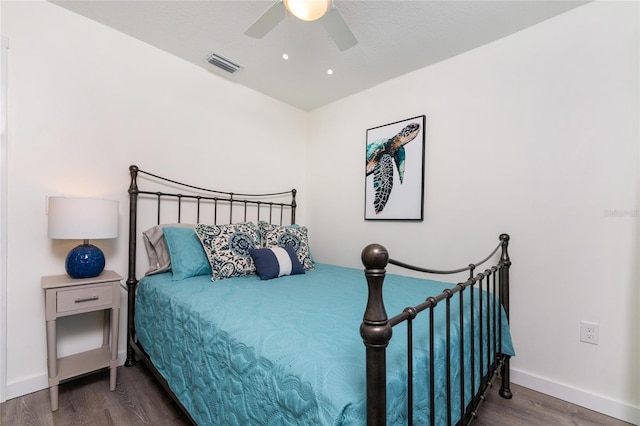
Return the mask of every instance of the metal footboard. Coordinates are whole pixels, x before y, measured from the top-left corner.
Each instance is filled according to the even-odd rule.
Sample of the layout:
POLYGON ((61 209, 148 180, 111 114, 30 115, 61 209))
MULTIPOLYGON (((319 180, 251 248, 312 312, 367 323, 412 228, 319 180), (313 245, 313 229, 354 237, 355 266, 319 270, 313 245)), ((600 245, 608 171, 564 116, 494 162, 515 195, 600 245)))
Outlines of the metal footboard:
POLYGON ((395 326, 402 323, 407 324, 407 380, 406 387, 408 424, 412 426, 414 419, 414 400, 427 395, 414 395, 413 382, 413 321, 421 313, 429 316, 429 390, 430 424, 435 426, 435 396, 436 390, 434 357, 434 309, 444 304, 446 323, 446 367, 446 424, 453 424, 451 413, 458 409, 460 419, 457 424, 467 425, 473 421, 488 389, 496 376, 500 375, 502 380, 499 394, 504 398, 511 398, 509 367, 509 356, 502 354, 502 315, 499 311, 501 305, 508 322, 509 314, 509 270, 511 263, 508 252, 509 235, 501 234, 499 245, 482 261, 460 269, 445 271, 416 267, 389 258, 387 250, 382 245, 372 244, 363 249, 362 257, 369 290, 368 302, 360 330, 366 349, 367 411, 368 425, 387 425, 387 398, 386 349, 390 342, 395 326), (415 271, 436 274, 451 274, 469 271, 469 279, 428 298, 423 302, 407 309, 391 318, 387 317, 382 294, 387 263, 415 271), (455 294, 459 304, 458 333, 460 339, 457 353, 462 372, 458 383, 453 383, 451 375, 452 354, 450 341, 452 330, 451 306, 455 294), (492 259, 500 249, 500 257, 496 264, 476 274, 478 267, 492 259), (470 351, 470 378, 464 375, 465 353, 470 351), (479 342, 480 347, 476 348, 475 328, 487 335, 487 345, 480 337, 479 342), (459 407, 453 407, 453 392, 460 392, 459 407), (469 379, 472 394, 469 404, 465 402, 469 379), (471 339, 465 341, 465 314, 471 339), (480 383, 476 383, 477 371, 480 377, 480 383), (469 308, 465 310, 465 297, 469 308), (480 357, 476 361, 476 351, 480 357))

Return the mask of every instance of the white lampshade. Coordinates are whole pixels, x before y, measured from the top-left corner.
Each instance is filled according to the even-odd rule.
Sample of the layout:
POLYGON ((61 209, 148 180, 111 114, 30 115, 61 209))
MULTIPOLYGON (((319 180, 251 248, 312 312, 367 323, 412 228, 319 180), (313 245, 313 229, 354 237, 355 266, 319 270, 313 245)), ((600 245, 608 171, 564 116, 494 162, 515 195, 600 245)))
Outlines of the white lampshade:
POLYGON ((118 201, 110 200, 87 198, 59 197, 49 197, 48 204, 48 236, 52 239, 103 239, 116 238, 118 234, 118 201))
POLYGON ((330 6, 330 0, 284 0, 284 4, 288 11, 298 18, 305 21, 313 21, 320 18, 326 14, 330 6))

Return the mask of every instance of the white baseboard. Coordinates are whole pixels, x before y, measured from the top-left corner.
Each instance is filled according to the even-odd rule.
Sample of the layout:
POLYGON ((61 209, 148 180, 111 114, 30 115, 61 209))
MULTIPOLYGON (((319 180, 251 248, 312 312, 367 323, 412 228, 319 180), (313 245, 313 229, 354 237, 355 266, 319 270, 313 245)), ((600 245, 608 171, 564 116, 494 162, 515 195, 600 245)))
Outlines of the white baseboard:
POLYGON ((512 383, 546 394, 551 396, 624 421, 636 425, 640 425, 640 407, 636 407, 598 395, 594 394, 566 385, 555 382, 512 368, 510 376, 512 383))
POLYGON ((43 374, 45 375, 36 376, 26 379, 21 380, 17 382, 7 383, 6 388, 6 399, 8 400, 28 394, 48 388, 48 378, 47 374, 43 374))
MULTIPOLYGON (((6 384, 6 400, 12 399, 48 388, 48 376, 46 373, 41 375, 6 384)), ((118 353, 118 366, 123 366, 126 359, 126 350, 118 353)))

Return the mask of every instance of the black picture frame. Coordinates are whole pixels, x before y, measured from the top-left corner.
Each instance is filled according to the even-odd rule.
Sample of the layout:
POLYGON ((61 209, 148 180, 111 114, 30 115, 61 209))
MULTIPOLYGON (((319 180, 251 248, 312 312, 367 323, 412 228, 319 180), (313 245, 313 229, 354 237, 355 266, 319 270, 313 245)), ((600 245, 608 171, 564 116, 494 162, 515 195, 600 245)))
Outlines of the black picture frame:
POLYGON ((426 116, 422 115, 368 129, 366 130, 365 166, 365 220, 399 220, 422 221, 424 212, 425 132, 426 116))

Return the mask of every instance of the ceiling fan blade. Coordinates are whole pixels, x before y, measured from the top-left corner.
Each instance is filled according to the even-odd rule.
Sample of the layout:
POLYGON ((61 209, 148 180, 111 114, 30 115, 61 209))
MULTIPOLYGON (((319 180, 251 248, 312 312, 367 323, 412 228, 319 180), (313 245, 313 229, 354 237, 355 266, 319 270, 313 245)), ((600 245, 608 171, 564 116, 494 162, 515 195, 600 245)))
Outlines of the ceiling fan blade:
POLYGON ((253 24, 243 33, 246 35, 255 38, 262 38, 267 34, 280 22, 286 17, 286 10, 283 1, 279 0, 272 6, 253 24))
POLYGON ((351 31, 341 15, 335 6, 332 6, 324 17, 320 20, 326 30, 337 46, 342 51, 347 50, 357 44, 357 40, 351 31))

